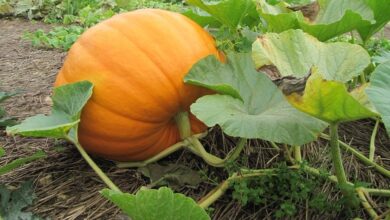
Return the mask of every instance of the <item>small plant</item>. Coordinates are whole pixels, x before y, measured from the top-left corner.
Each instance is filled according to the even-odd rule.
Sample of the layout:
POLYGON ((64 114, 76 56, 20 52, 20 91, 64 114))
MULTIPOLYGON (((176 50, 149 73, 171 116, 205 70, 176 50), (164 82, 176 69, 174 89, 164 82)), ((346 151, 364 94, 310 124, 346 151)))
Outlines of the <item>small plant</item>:
POLYGON ((40 30, 30 33, 25 34, 24 39, 31 41, 32 45, 37 47, 54 48, 60 49, 66 51, 70 48, 80 35, 88 28, 102 21, 111 17, 116 14, 140 8, 155 8, 168 9, 172 11, 179 11, 184 9, 182 4, 166 2, 157 0, 153 1, 138 0, 136 1, 106 0, 102 1, 92 0, 80 0, 82 1, 71 0, 59 1, 51 0, 50 3, 44 4, 40 6, 30 6, 30 10, 34 9, 34 12, 42 9, 40 17, 38 17, 38 11, 33 17, 35 18, 40 18, 47 23, 57 23, 65 25, 53 28, 51 31, 47 32, 40 30))
POLYGON ((286 164, 279 164, 273 171, 262 176, 248 179, 241 179, 232 181, 231 185, 234 191, 232 196, 244 206, 250 203, 263 206, 271 204, 277 209, 273 216, 276 218, 291 217, 296 214, 299 206, 303 206, 307 201, 311 209, 321 212, 334 211, 339 212, 341 208, 340 202, 330 202, 324 194, 318 191, 326 180, 327 176, 312 176, 307 174, 302 167, 295 170, 290 169, 286 164))
POLYGON ((36 47, 45 47, 61 49, 66 51, 71 47, 80 35, 84 32, 84 28, 77 26, 71 25, 73 26, 61 27, 56 27, 52 30, 46 34, 43 30, 38 30, 32 33, 25 33, 23 38, 27 40, 31 41, 32 45, 36 47))
POLYGON ((17 220, 21 219, 30 220, 38 220, 42 219, 29 212, 23 211, 25 208, 33 204, 33 202, 36 197, 33 191, 33 186, 32 181, 27 181, 22 183, 19 188, 11 190, 6 185, 0 184, 0 219, 9 220, 17 220))

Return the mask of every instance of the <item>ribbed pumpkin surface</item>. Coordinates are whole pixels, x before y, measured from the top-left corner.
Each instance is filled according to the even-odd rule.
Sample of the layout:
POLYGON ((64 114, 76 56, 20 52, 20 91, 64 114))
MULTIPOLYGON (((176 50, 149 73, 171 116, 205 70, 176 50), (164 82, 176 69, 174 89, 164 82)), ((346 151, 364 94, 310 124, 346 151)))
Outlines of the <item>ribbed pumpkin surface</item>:
MULTIPOLYGON (((121 161, 135 161, 147 159, 179 141, 179 133, 173 117, 180 111, 188 111, 191 103, 208 92, 200 88, 183 84, 183 78, 195 62, 210 54, 218 55, 213 39, 198 25, 184 16, 176 13, 154 9, 143 9, 115 16, 91 28, 82 35, 72 47, 56 80, 55 86, 83 80, 90 80, 94 85, 93 95, 82 112, 79 130, 79 139, 83 147, 89 152, 110 159, 121 161)), ((205 126, 192 115, 190 116, 192 131, 197 134, 205 130, 205 126)))

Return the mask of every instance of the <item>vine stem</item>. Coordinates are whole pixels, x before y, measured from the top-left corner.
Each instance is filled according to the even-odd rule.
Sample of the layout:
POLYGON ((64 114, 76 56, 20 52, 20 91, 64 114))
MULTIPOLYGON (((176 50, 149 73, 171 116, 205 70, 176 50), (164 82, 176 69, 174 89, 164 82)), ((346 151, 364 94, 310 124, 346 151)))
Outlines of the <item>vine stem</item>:
POLYGON ((301 147, 302 146, 293 146, 294 158, 296 161, 296 162, 300 163, 302 162, 301 147))
POLYGON ((231 182, 238 179, 251 178, 251 177, 262 176, 268 173, 269 172, 273 171, 273 169, 261 169, 257 170, 251 170, 247 173, 234 173, 227 179, 221 183, 200 200, 198 201, 198 205, 204 209, 208 207, 221 197, 229 188, 231 182))
MULTIPOLYGON (((77 139, 75 140, 74 141, 71 137, 67 136, 67 139, 74 144, 81 155, 84 159, 94 171, 107 186, 112 190, 119 192, 121 192, 121 191, 111 180, 99 167, 92 159, 83 148, 80 144, 77 139)), ((76 137, 77 135, 77 128, 76 130, 76 137)))
POLYGON ((191 136, 191 126, 188 114, 189 113, 185 111, 183 112, 179 112, 174 118, 175 121, 179 131, 180 137, 183 140, 191 136))
MULTIPOLYGON (((348 152, 350 152, 363 162, 365 164, 374 168, 379 172, 385 176, 390 178, 390 171, 376 163, 372 161, 361 153, 349 145, 341 141, 338 141, 341 147, 348 152)), ((322 133, 321 135, 320 133, 320 137, 327 140, 330 140, 330 137, 327 135, 322 133)))
MULTIPOLYGON (((255 169, 257 170, 249 169, 242 169, 238 172, 233 174, 228 178, 216 187, 200 200, 199 199, 198 204, 203 208, 207 208, 218 199, 226 192, 229 187, 231 181, 243 179, 247 178, 256 177, 267 175, 271 175, 277 170, 273 168, 268 169, 255 169)), ((318 169, 305 165, 292 165, 287 168, 293 169, 297 169, 302 168, 304 172, 316 176, 320 177, 324 177, 318 169)), ((390 189, 361 188, 359 189, 364 191, 371 195, 384 196, 390 197, 390 189)), ((326 176, 329 181, 330 181, 336 184, 338 183, 337 177, 333 175, 326 176)), ((346 184, 353 186, 353 183, 347 181, 346 184)))
POLYGON ((331 123, 330 126, 330 140, 331 156, 333 163, 337 179, 340 185, 344 185, 347 184, 347 180, 343 165, 338 139, 338 124, 336 123, 331 123))
POLYGON ((376 146, 375 145, 375 141, 379 125, 380 120, 377 119, 371 136, 370 140, 369 157, 368 157, 370 161, 374 161, 375 150, 376 146))
POLYGON ((229 162, 234 160, 238 157, 245 146, 247 140, 244 138, 240 138, 238 142, 236 147, 231 151, 228 154, 224 159, 222 159, 213 155, 208 153, 200 142, 198 138, 192 137, 188 137, 187 140, 191 143, 187 147, 194 153, 201 157, 205 160, 205 162, 212 166, 217 167, 223 167, 229 162))
MULTIPOLYGON (((181 149, 189 146, 190 144, 187 139, 177 143, 167 148, 161 152, 154 156, 148 159, 143 161, 127 162, 115 162, 117 167, 122 168, 143 167, 149 164, 157 161, 181 149)), ((199 134, 193 135, 192 134, 193 138, 199 139, 204 137, 208 134, 206 133, 201 133, 199 134)))
POLYGON ((224 167, 226 163, 236 159, 238 157, 245 146, 246 142, 246 139, 240 138, 236 147, 223 159, 220 158, 207 152, 202 144, 197 137, 191 135, 191 126, 188 114, 188 112, 179 112, 175 117, 175 121, 177 125, 180 135, 181 139, 188 143, 185 147, 187 148, 195 154, 201 157, 207 163, 212 166, 217 167, 224 167))
POLYGON ((198 201, 198 205, 202 208, 205 209, 207 208, 222 196, 226 192, 229 187, 229 182, 230 181, 226 180, 221 183, 215 188, 206 195, 207 196, 202 197, 202 199, 198 201))
POLYGON ((181 141, 183 142, 179 142, 167 148, 158 154, 146 160, 137 162, 116 162, 116 166, 119 168, 126 168, 139 167, 143 167, 149 164, 157 161, 171 154, 188 145, 189 143, 186 141, 181 141))
POLYGON ((362 205, 368 214, 374 219, 376 219, 378 216, 374 209, 367 200, 365 193, 363 188, 357 188, 356 191, 360 199, 360 201, 362 205))
POLYGON ((269 142, 272 147, 273 148, 278 151, 280 151, 281 150, 277 144, 275 142, 269 141, 269 142))

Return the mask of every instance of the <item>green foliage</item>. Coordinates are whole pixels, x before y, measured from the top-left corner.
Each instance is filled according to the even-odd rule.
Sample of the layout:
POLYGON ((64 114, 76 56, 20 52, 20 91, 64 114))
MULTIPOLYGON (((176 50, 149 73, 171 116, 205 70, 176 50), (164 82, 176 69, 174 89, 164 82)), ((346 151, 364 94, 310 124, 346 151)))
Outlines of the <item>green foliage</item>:
POLYGON ((56 27, 52 30, 46 34, 43 30, 38 30, 32 33, 26 33, 23 38, 27 40, 31 41, 32 45, 36 47, 41 47, 54 48, 61 49, 66 51, 70 49, 70 48, 77 39, 83 32, 85 29, 79 26, 71 25, 72 26, 60 27, 56 27))
POLYGON ((4 148, 0 146, 0 157, 4 156, 5 154, 6 153, 4 148))
POLYGON ((165 2, 161 0, 148 1, 146 0, 126 1, 120 0, 115 1, 113 0, 65 0, 61 1, 57 0, 45 0, 40 2, 39 8, 34 2, 29 7, 33 16, 31 18, 41 19, 48 23, 59 23, 65 25, 53 28, 50 32, 46 32, 42 30, 38 30, 32 33, 26 33, 24 39, 31 41, 32 45, 39 47, 55 48, 67 51, 84 31, 88 28, 104 20, 109 18, 118 13, 143 8, 159 8, 174 11, 181 11, 184 6, 180 3, 165 2))
POLYGON ((261 21, 256 9, 256 4, 251 0, 226 0, 210 3, 200 0, 189 0, 188 3, 193 6, 198 7, 182 13, 204 27, 208 27, 210 32, 216 37, 217 45, 221 50, 230 51, 235 51, 250 52, 252 43, 258 35, 257 31, 262 27, 261 21))
POLYGON ((170 189, 166 187, 162 187, 158 190, 152 189, 142 189, 138 191, 136 195, 105 189, 101 191, 102 195, 117 205, 123 212, 134 220, 206 220, 210 219, 205 210, 197 205, 195 201, 190 198, 178 193, 175 193, 170 189))
POLYGON ((39 150, 32 155, 21 158, 16 159, 3 166, 0 167, 0 175, 6 174, 7 173, 15 169, 33 161, 41 159, 48 157, 47 156, 45 152, 41 150, 39 150))
POLYGON ((385 125, 388 134, 390 135, 390 77, 390 61, 386 61, 378 66, 372 74, 370 86, 367 88, 366 92, 370 100, 380 114, 385 125))
MULTIPOLYGON (((317 118, 330 123, 337 123, 349 121, 353 121, 366 118, 377 117, 376 113, 371 111, 364 103, 354 97, 353 93, 348 92, 347 88, 344 83, 336 81, 327 81, 322 77, 315 67, 311 72, 312 74, 307 81, 305 90, 303 95, 293 94, 287 97, 290 103, 298 109, 317 118)), ((361 97, 361 95, 356 94, 357 97, 361 97)), ((357 90, 363 92, 361 90, 357 90)))
POLYGON ((195 188, 202 182, 201 176, 200 176, 199 172, 195 171, 184 165, 179 164, 171 163, 164 165, 160 165, 156 163, 151 164, 146 165, 148 166, 137 168, 142 174, 150 179, 150 183, 148 187, 152 188, 153 187, 166 185, 173 189, 177 189, 183 186, 189 186, 195 188))
MULTIPOLYGON (((0 106, 0 127, 4 127, 8 126, 13 125, 17 122, 11 117, 8 117, 7 118, 5 109, 0 106)), ((16 94, 17 93, 12 93, 0 92, 0 103, 7 99, 16 94)))
POLYGON ((204 96, 198 99, 195 103, 191 105, 191 112, 199 119, 209 126, 220 125, 223 131, 227 134, 235 137, 252 138, 260 138, 265 140, 293 145, 299 145, 310 142, 317 139, 317 135, 328 125, 299 111, 288 103, 283 94, 273 82, 264 74, 259 74, 256 70, 250 54, 234 54, 232 53, 227 55, 227 64, 220 63, 214 56, 207 57, 194 65, 184 80, 187 83, 211 89, 221 94, 204 96))
POLYGON ((270 5, 263 0, 260 0, 260 13, 267 22, 269 31, 276 32, 281 32, 290 29, 301 29, 322 41, 324 41, 339 35, 353 30, 359 27, 368 26, 375 22, 374 17, 374 13, 366 1, 362 0, 351 1, 349 0, 322 0, 318 1, 319 7, 319 11, 317 12, 312 8, 313 12, 317 14, 315 18, 305 17, 305 14, 300 11, 294 11, 287 4, 270 5))
POLYGON ((383 53, 390 52, 390 40, 384 37, 378 38, 373 38, 375 37, 371 38, 366 42, 365 47, 371 56, 379 56, 383 54, 383 53))
POLYGON ((306 5, 314 1, 315 0, 266 0, 267 3, 273 5, 275 5, 283 2, 287 3, 291 5, 306 5))
POLYGON ((91 96, 93 85, 87 81, 82 81, 58 87, 54 89, 54 94, 52 98, 53 104, 51 115, 48 116, 44 115, 38 115, 25 119, 21 124, 10 127, 7 127, 7 133, 12 134, 17 134, 36 137, 46 137, 59 138, 72 139, 72 141, 77 140, 77 135, 74 134, 80 119, 81 110, 91 96))
POLYGON ((12 190, 8 189, 5 185, 0 185, 0 219, 9 220, 38 220, 41 219, 33 214, 34 213, 22 211, 25 208, 33 204, 35 197, 33 190, 33 186, 31 180, 26 182, 22 183, 20 187, 16 190, 12 190))
POLYGON ((390 13, 388 13, 390 10, 390 5, 388 0, 366 0, 365 3, 369 6, 372 11, 374 15, 375 21, 375 23, 367 24, 369 23, 364 23, 357 28, 358 31, 361 37, 364 41, 366 41, 377 32, 383 28, 390 20, 390 13))
POLYGON ((278 34, 276 33, 270 33, 264 34, 261 38, 257 39, 253 45, 253 51, 252 55, 257 69, 267 65, 275 65, 282 76, 289 76, 302 77, 307 75, 313 66, 317 66, 324 79, 346 82, 359 75, 370 63, 370 58, 368 53, 362 47, 353 44, 337 42, 338 43, 323 43, 310 35, 300 30, 289 30, 278 34))
POLYGON ((315 210, 321 212, 338 212, 343 208, 342 201, 331 202, 327 196, 323 193, 319 191, 325 180, 326 176, 318 177, 306 175, 303 169, 293 170, 289 168, 284 164, 279 164, 273 172, 259 177, 237 180, 232 182, 233 194, 233 198, 239 201, 244 206, 249 204, 262 205, 270 205, 277 210, 273 213, 273 217, 278 218, 284 218, 294 216, 300 208, 300 206, 304 206, 306 202, 312 210, 315 210))

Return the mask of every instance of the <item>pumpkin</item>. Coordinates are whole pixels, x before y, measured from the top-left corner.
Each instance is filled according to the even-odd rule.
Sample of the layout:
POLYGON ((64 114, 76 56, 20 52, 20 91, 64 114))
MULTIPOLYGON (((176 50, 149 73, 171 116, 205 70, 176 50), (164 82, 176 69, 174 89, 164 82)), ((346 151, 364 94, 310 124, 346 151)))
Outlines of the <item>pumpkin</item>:
MULTIPOLYGON (((183 84, 183 77, 197 61, 209 55, 215 55, 218 59, 223 59, 216 48, 213 38, 201 27, 191 20, 181 14, 157 9, 143 9, 117 15, 96 25, 83 33, 71 48, 55 82, 55 86, 84 80, 88 80, 94 84, 93 95, 82 111, 78 134, 80 142, 87 152, 117 161, 138 161, 148 159, 181 140, 175 118, 178 113, 189 110, 189 106, 199 97, 210 92, 202 88, 183 84)), ((207 128, 191 114, 189 116, 192 133, 201 133, 207 128)))

